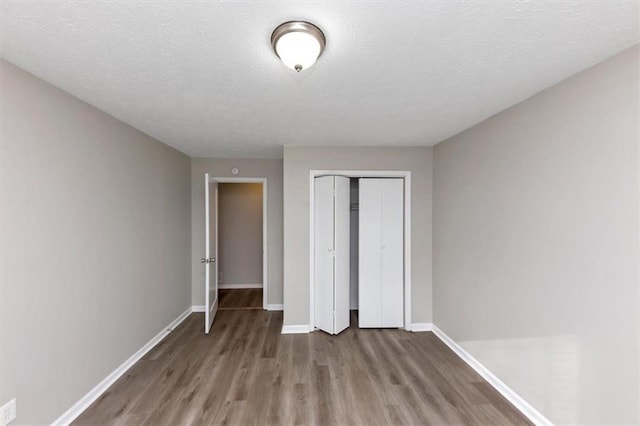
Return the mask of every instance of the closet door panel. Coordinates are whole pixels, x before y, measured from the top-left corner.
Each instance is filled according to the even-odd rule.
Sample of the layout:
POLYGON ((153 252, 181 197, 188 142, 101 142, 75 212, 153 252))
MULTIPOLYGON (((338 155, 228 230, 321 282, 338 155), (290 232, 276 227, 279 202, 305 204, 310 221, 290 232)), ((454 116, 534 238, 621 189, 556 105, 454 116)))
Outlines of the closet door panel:
POLYGON ((334 297, 335 321, 334 334, 337 334, 349 327, 350 323, 350 181, 348 177, 336 176, 334 185, 335 189, 335 196, 334 200, 335 212, 335 228, 334 242, 335 252, 334 297))
POLYGON ((382 313, 381 318, 381 327, 403 327, 403 287, 404 232, 404 187, 402 179, 384 179, 379 181, 381 186, 381 221, 380 225, 381 231, 381 260, 380 268, 382 313))
POLYGON ((333 335, 334 325, 333 313, 334 265, 333 247, 334 241, 334 209, 333 194, 334 180, 333 176, 315 178, 314 183, 314 272, 315 292, 314 297, 315 327, 333 335))
POLYGON ((358 323, 360 328, 373 327, 381 327, 382 311, 381 266, 381 229, 380 224, 382 219, 381 202, 381 187, 379 179, 360 179, 359 184, 359 287, 359 302, 358 323))

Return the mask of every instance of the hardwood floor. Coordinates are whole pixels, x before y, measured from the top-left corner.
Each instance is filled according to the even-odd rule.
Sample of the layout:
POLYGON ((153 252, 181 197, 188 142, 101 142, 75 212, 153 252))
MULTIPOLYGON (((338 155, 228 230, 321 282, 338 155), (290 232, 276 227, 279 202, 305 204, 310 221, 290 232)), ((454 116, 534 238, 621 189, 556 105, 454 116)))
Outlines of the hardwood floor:
POLYGON ((223 289, 219 290, 219 310, 236 309, 263 309, 263 288, 256 288, 254 289, 223 289))
POLYGON ((203 334, 203 314, 193 314, 137 363, 77 419, 74 424, 188 425, 231 424, 237 425, 342 424, 354 425, 401 424, 413 425, 432 424, 531 424, 519 412, 430 332, 411 333, 400 330, 347 329, 338 336, 330 336, 322 332, 294 335, 281 335, 282 313, 257 310, 226 310, 218 312, 210 335, 203 334))

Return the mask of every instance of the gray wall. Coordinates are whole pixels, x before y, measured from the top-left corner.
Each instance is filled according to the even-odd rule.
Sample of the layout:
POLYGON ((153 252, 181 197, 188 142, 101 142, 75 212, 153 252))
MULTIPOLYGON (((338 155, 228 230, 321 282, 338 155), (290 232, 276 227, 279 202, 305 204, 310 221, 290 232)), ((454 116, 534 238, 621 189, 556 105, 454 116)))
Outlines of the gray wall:
POLYGON ((557 423, 638 423, 639 373, 638 201, 639 49, 634 47, 553 87, 435 147, 434 194, 434 321, 438 326, 548 418, 557 423))
POLYGON ((191 263, 192 293, 192 304, 197 305, 204 305, 204 267, 199 260, 204 254, 204 176, 206 172, 215 177, 233 177, 230 170, 236 166, 240 171, 237 177, 246 177, 267 178, 267 268, 268 290, 268 304, 282 304, 283 242, 282 159, 232 159, 192 158, 191 163, 191 199, 192 259, 191 263))
POLYGON ((340 147, 284 147, 284 302, 285 306, 284 325, 309 325, 309 171, 314 169, 353 170, 408 170, 412 172, 412 319, 412 323, 431 322, 432 318, 431 257, 432 147, 340 147))
POLYGON ((190 246, 189 158, 6 62, 1 62, 2 100, 0 257, 0 405, 17 396, 18 424, 45 424, 54 420, 190 306, 189 266, 190 246))
POLYGON ((263 192, 261 183, 219 183, 218 214, 219 234, 218 251, 219 270, 222 274, 221 284, 262 284, 263 278, 263 192))

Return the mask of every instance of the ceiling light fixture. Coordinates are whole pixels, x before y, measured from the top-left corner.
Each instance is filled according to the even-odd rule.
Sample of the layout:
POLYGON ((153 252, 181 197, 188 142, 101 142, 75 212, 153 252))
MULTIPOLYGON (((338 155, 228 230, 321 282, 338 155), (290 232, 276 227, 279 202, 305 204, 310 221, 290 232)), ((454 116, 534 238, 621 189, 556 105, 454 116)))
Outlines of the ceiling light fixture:
POLYGON ((322 31, 316 26, 308 22, 302 21, 289 21, 278 26, 273 32, 271 38, 271 44, 276 54, 286 66, 299 72, 304 69, 310 68, 322 53, 326 44, 326 40, 322 31))

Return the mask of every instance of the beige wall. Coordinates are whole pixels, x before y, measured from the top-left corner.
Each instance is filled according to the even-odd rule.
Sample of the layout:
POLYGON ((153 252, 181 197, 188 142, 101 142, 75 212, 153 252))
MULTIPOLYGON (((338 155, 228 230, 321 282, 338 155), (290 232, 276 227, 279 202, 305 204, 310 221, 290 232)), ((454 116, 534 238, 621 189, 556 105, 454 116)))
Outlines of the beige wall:
POLYGON ((434 198, 434 322, 439 327, 554 423, 599 423, 618 424, 639 422, 639 335, 638 238, 639 48, 634 47, 533 97, 435 147, 434 198))
POLYGON ((192 259, 191 263, 192 293, 192 304, 197 305, 204 305, 204 267, 199 260, 204 254, 204 174, 208 173, 213 177, 233 177, 230 170, 236 166, 239 170, 237 177, 244 177, 267 178, 267 269, 268 291, 268 304, 282 304, 282 294, 283 236, 282 159, 230 159, 192 158, 191 163, 191 199, 192 259))
POLYGON ((285 306, 284 325, 309 325, 309 170, 407 170, 412 172, 411 181, 412 189, 412 323, 431 322, 431 214, 432 186, 432 147, 284 147, 284 302, 285 306))
POLYGON ((0 404, 17 397, 17 424, 46 424, 52 422, 190 306, 189 265, 190 247, 189 158, 6 62, 1 62, 2 104, 0 219, 0 404))
POLYGON ((263 284, 263 197, 262 184, 258 183, 219 183, 218 216, 219 233, 218 250, 219 271, 222 277, 220 284, 263 284))

